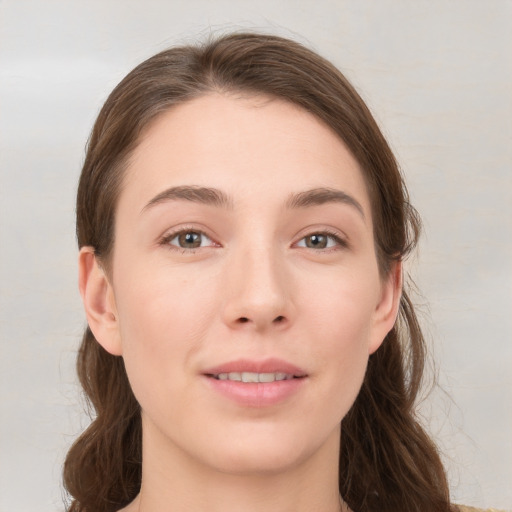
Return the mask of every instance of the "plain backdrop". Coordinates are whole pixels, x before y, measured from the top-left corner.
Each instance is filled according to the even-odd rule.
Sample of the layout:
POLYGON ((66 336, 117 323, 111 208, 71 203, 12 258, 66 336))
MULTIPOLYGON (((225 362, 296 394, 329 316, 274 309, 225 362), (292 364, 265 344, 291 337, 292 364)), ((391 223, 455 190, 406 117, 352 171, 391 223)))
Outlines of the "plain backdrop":
POLYGON ((76 245, 74 235, 74 197, 86 139, 100 107, 110 90, 137 62, 177 42, 186 42, 234 29, 255 29, 292 37, 320 52, 341 68, 365 98, 394 149, 407 178, 412 200, 424 218, 425 232, 419 254, 410 264, 422 294, 416 296, 435 356, 442 390, 436 388, 420 410, 441 448, 448 469, 454 502, 512 509, 512 28, 512 2, 508 0, 185 0, 0 0, 0 512, 64 510, 60 471, 66 448, 87 423, 74 372, 74 362, 84 320, 76 284, 76 245))

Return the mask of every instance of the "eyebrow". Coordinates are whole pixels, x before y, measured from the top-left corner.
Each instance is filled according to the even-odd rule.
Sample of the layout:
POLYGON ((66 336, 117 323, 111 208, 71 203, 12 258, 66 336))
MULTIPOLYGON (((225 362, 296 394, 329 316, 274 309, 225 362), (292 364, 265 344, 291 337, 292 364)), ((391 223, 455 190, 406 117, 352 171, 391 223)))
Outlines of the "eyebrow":
POLYGON ((217 189, 207 187, 193 186, 175 186, 167 189, 157 195, 148 202, 144 207, 141 212, 142 213, 154 206, 161 203, 174 200, 184 200, 219 207, 231 209, 233 205, 231 199, 223 192, 217 189))
MULTIPOLYGON (((230 209, 233 209, 233 202, 231 198, 222 191, 214 188, 198 186, 175 186, 167 189, 157 195, 148 202, 144 207, 141 212, 142 213, 156 205, 165 202, 175 200, 184 200, 192 202, 230 209)), ((296 209, 313 207, 329 203, 341 203, 354 207, 364 220, 365 216, 363 208, 357 200, 348 194, 340 190, 322 187, 309 190, 290 195, 286 203, 287 209, 296 209)))
POLYGON ((329 188, 316 188, 311 190, 306 191, 291 195, 286 204, 287 207, 292 209, 301 208, 306 208, 321 205, 328 203, 342 203, 354 207, 364 220, 365 218, 364 210, 362 206, 355 198, 340 190, 329 188))

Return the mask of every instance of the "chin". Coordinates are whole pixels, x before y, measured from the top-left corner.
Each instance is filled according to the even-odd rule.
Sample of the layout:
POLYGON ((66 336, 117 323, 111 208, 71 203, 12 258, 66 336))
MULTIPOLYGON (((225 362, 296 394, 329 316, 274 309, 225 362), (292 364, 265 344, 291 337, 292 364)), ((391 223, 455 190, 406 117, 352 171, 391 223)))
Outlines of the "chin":
POLYGON ((249 449, 239 450, 226 450, 220 460, 210 461, 219 472, 243 476, 254 475, 266 475, 281 474, 301 465, 307 457, 302 453, 297 453, 297 450, 293 448, 286 450, 281 449, 277 452, 274 450, 263 450, 258 445, 249 449))
POLYGON ((339 450, 339 428, 326 437, 316 437, 310 433, 277 427, 273 429, 253 429, 242 436, 230 436, 228 441, 215 443, 216 448, 212 451, 211 444, 207 454, 209 465, 216 467, 219 472, 242 475, 264 475, 281 474, 299 467, 325 450, 335 453, 337 461, 339 450))

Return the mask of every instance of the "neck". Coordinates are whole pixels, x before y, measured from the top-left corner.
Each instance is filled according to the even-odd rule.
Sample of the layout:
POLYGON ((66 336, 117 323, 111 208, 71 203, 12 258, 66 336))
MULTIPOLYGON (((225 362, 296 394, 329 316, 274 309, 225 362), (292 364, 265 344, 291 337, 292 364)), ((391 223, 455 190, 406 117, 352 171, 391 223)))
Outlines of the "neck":
POLYGON ((339 431, 334 432, 331 440, 310 457, 278 471, 255 471, 240 473, 221 471, 192 458, 167 440, 163 441, 160 434, 146 424, 143 436, 143 457, 142 484, 140 494, 132 504, 126 508, 124 512, 159 512, 194 511, 224 512, 228 510, 242 510, 246 512, 308 512, 315 510, 326 512, 348 512, 348 508, 340 499, 338 485, 339 431))

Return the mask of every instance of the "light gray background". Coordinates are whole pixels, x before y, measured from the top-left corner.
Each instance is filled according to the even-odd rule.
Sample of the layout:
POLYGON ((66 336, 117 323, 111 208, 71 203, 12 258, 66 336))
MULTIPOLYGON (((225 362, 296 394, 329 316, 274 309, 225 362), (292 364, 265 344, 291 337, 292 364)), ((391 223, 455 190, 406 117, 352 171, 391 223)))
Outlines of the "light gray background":
POLYGON ((86 422, 74 376, 74 358, 84 321, 76 285, 76 250, 74 236, 74 195, 85 143, 94 119, 109 90, 138 62, 173 43, 232 28, 256 28, 295 37, 334 61, 359 88, 385 131, 404 169, 414 203, 423 215, 426 231, 419 256, 412 264, 423 298, 419 298, 435 352, 444 392, 436 391, 422 409, 444 453, 456 502, 512 509, 512 150, 512 2, 507 0, 273 0, 229 1, 117 0, 0 0, 0 406, 0 512, 63 510, 60 482, 61 465, 67 447, 86 422))

